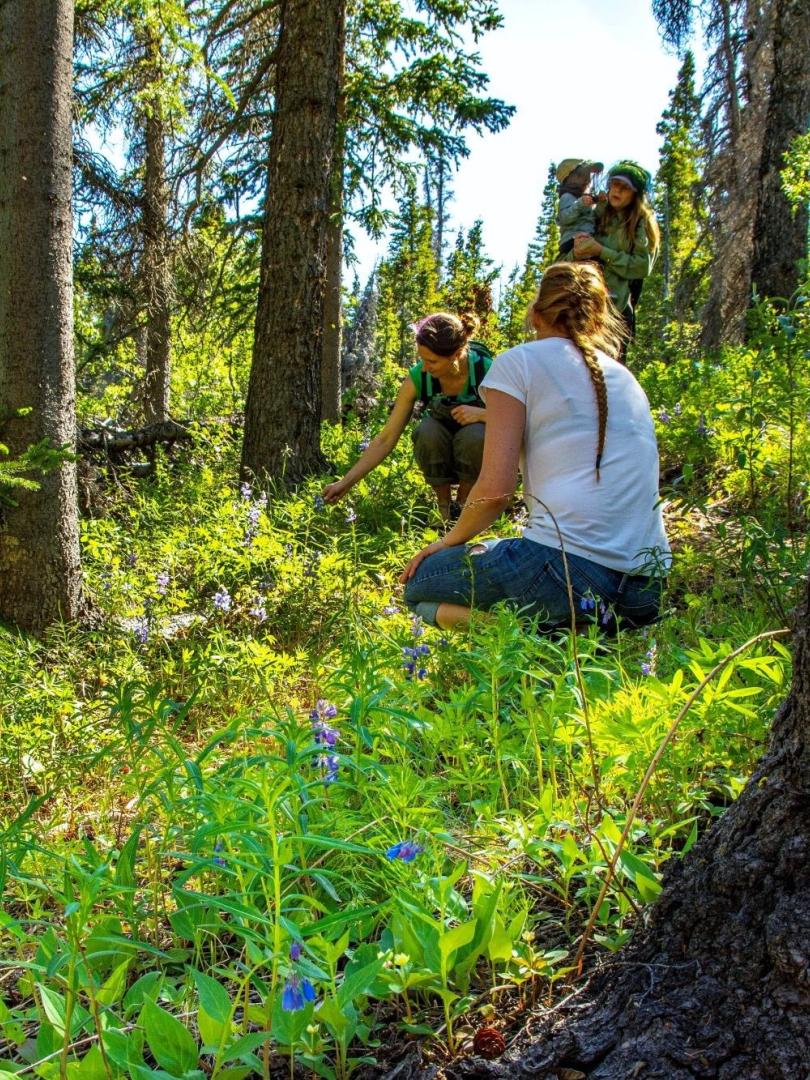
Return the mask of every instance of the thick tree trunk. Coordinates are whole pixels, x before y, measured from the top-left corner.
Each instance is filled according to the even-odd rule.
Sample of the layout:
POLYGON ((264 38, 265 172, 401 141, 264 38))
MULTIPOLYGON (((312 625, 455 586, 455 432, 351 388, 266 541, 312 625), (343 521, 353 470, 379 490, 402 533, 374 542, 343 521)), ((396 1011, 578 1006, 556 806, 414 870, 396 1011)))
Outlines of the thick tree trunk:
POLYGON ((447 1078, 556 1077, 563 1068, 578 1070, 592 1080, 694 1080, 798 1080, 808 1075, 810 1057, 810 582, 795 634, 794 676, 791 692, 775 718, 770 747, 740 797, 682 862, 673 862, 664 892, 652 909, 650 923, 633 946, 603 967, 586 1000, 577 1001, 573 1018, 552 1024, 535 1017, 532 1044, 513 1060, 490 1063, 473 1059, 446 1070, 447 1078))
MULTIPOLYGON (((72 306, 71 109, 73 22, 73 0, 16 0, 0 5, 0 425, 0 436, 14 457, 30 445, 44 441, 54 447, 73 448, 76 436, 72 306), (13 419, 9 416, 19 409, 31 409, 25 417, 13 419)), ((0 528, 0 617, 36 633, 58 618, 73 619, 79 612, 81 585, 75 462, 65 462, 40 478, 40 491, 15 493, 17 506, 3 510, 0 528)))
POLYGON ((776 0, 774 35, 774 63, 759 180, 759 194, 754 235, 752 280, 760 295, 788 298, 800 285, 797 263, 807 255, 808 212, 805 205, 794 214, 782 189, 780 174, 784 164, 784 155, 795 138, 807 131, 810 118, 810 4, 805 0, 776 0))
MULTIPOLYGON (((147 423, 161 423, 169 418, 171 333, 170 316, 171 284, 168 251, 168 191, 165 172, 165 127, 161 100, 156 92, 149 102, 149 110, 145 120, 145 146, 143 212, 143 251, 141 271, 141 282, 146 302, 146 371, 144 385, 144 414, 147 423)), ((157 83, 161 77, 160 45, 151 31, 145 43, 148 71, 153 82, 157 83)))
POLYGON ((326 245, 338 105, 340 62, 345 31, 345 0, 283 0, 278 48, 276 107, 272 133, 262 243, 262 262, 252 364, 246 408, 242 476, 269 476, 293 481, 320 468, 321 375, 326 245))
POLYGON ((751 300, 752 266, 760 171, 773 72, 773 33, 775 0, 747 3, 746 41, 741 62, 747 88, 745 103, 741 105, 737 89, 735 45, 730 3, 726 0, 719 2, 721 43, 715 57, 725 70, 727 131, 726 144, 709 167, 708 180, 713 193, 712 210, 714 248, 709 295, 702 316, 701 345, 710 350, 726 343, 740 343, 744 337, 747 311, 751 300))
POLYGON ((338 109, 335 150, 332 165, 330 213, 326 241, 326 286, 325 290, 322 365, 322 419, 338 423, 341 418, 342 288, 344 186, 343 173, 345 146, 345 41, 341 40, 338 109))

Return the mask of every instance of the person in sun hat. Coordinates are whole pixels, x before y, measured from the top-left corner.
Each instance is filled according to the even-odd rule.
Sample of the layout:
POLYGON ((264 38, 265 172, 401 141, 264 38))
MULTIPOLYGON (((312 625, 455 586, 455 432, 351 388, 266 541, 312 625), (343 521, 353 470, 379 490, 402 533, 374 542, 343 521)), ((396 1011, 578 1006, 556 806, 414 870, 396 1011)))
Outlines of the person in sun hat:
POLYGON ((575 238, 572 255, 575 260, 596 260, 601 268, 612 300, 628 327, 631 337, 635 330, 635 308, 643 279, 649 276, 656 258, 660 242, 660 233, 649 197, 651 186, 651 174, 634 160, 623 160, 610 167, 607 176, 608 186, 606 199, 595 208, 595 230, 592 235, 583 229, 575 238))
POLYGON ((574 238, 579 234, 593 234, 595 229, 595 210, 598 199, 590 193, 594 175, 603 171, 603 163, 579 158, 569 158, 563 160, 557 168, 556 177, 559 183, 558 193, 559 197, 557 221, 560 232, 560 244, 558 257, 568 256, 574 245, 574 238))

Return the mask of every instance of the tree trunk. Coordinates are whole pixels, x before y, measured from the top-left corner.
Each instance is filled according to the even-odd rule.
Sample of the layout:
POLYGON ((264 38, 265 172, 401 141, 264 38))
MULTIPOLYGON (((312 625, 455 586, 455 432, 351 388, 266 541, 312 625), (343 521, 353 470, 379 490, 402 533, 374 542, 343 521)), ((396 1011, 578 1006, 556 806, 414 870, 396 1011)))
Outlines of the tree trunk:
MULTIPOLYGON (((18 0, 0 5, 0 418, 2 439, 14 457, 36 442, 73 449, 76 437, 72 302, 72 152, 71 105, 73 24, 73 0, 18 0), (10 418, 19 409, 32 410, 22 418, 10 418)), ((80 611, 81 583, 75 462, 65 462, 41 476, 38 492, 15 492, 16 506, 3 509, 0 536, 0 617, 36 633, 59 618, 74 619, 80 611)))
MULTIPOLYGON (((162 105, 159 94, 154 92, 149 102, 145 123, 145 149, 142 227, 143 231, 143 251, 141 271, 141 282, 146 302, 146 371, 144 385, 144 414, 147 423, 161 423, 169 418, 171 333, 170 324, 171 285, 168 254, 168 191, 165 172, 165 128, 162 105)), ((153 31, 149 31, 144 44, 150 81, 156 85, 161 80, 161 63, 160 44, 153 31)))
POLYGON ((806 0, 777 0, 774 33, 774 63, 759 180, 759 195, 754 236, 752 279, 760 295, 788 298, 800 285, 797 263, 807 256, 808 215, 806 206, 801 206, 794 215, 782 189, 780 174, 784 164, 784 155, 795 138, 807 131, 810 118, 810 6, 806 0))
POLYGON ((330 185, 335 148, 341 56, 345 30, 345 0, 283 0, 278 47, 276 106, 271 139, 267 192, 263 226, 261 272, 251 372, 246 407, 242 468, 243 477, 266 476, 294 481, 321 467, 319 442, 326 241, 330 204, 330 185))
POLYGON ((345 92, 344 88, 345 58, 345 41, 341 41, 337 129, 335 151, 332 164, 330 212, 326 242, 326 286, 325 290, 322 368, 322 419, 337 423, 341 420, 342 286, 344 186, 343 171, 345 147, 345 92))
POLYGON ((808 1075, 810 1044, 810 580, 796 630, 793 687, 774 721, 770 746, 741 795, 683 861, 671 861, 666 888, 650 913, 650 924, 627 951, 605 965, 589 992, 589 1000, 576 1002, 574 1018, 553 1024, 533 1017, 531 1045, 513 1060, 489 1063, 474 1058, 447 1070, 447 1078, 522 1077, 552 1078, 566 1068, 582 1072, 591 1080, 694 1080, 798 1080, 808 1075))

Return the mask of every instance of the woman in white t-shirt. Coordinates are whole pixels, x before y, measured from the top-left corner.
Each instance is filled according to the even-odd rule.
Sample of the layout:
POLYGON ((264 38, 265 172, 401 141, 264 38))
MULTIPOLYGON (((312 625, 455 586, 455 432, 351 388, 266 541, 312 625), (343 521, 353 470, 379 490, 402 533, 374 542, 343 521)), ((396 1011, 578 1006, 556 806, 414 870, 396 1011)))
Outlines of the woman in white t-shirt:
POLYGON ((469 621, 470 607, 485 610, 504 600, 536 617, 544 629, 570 624, 572 597, 576 622, 596 617, 607 629, 614 629, 617 619, 633 627, 653 621, 659 614, 663 579, 670 561, 658 492, 658 454, 649 402, 634 376, 616 360, 624 329, 611 305, 602 276, 592 263, 556 263, 545 272, 530 314, 537 340, 511 349, 497 357, 481 386, 486 402, 488 421, 482 469, 458 523, 440 540, 422 549, 402 573, 407 604, 428 623, 446 628, 469 621), (514 494, 519 466, 522 470, 529 521, 522 538, 467 544, 494 522, 514 494))

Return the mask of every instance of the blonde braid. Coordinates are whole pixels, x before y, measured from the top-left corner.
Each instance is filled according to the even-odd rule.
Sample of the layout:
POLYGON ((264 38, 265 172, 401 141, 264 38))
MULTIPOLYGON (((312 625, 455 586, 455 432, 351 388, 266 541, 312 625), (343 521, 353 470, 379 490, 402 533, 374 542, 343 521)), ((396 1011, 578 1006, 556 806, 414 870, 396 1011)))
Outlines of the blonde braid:
POLYGON ((600 469, 605 445, 608 410, 607 390, 603 371, 591 344, 586 337, 580 336, 576 327, 569 327, 571 339, 580 350, 589 373, 596 397, 598 416, 598 431, 597 450, 595 462, 596 478, 600 482, 600 469))

